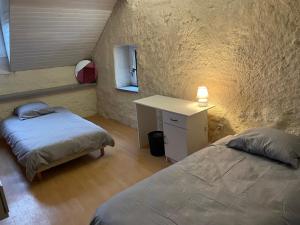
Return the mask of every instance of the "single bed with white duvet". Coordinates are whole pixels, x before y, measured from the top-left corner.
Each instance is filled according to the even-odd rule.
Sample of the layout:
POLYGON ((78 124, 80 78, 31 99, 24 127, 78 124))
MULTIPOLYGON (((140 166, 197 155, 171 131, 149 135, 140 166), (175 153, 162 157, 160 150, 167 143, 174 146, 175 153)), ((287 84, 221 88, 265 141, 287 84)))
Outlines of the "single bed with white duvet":
POLYGON ((62 107, 51 108, 51 113, 42 113, 38 116, 33 116, 27 119, 20 118, 16 115, 11 116, 1 122, 1 134, 12 149, 13 154, 16 156, 19 163, 26 168, 26 174, 28 179, 32 181, 36 174, 52 167, 79 157, 94 151, 103 149, 106 145, 114 146, 114 141, 107 131, 89 121, 86 120, 66 109, 62 107))
POLYGON ((261 129, 257 131, 252 131, 233 144, 241 145, 249 149, 238 150, 228 146, 235 137, 227 137, 191 155, 182 161, 175 164, 140 182, 110 199, 98 208, 90 224, 95 225, 300 225, 300 171, 297 167, 300 154, 300 137, 286 135, 281 132, 268 129, 261 129), (256 151, 256 154, 249 154, 249 150, 256 151), (257 155, 265 153, 265 157, 257 155), (296 151, 288 151, 292 149, 296 151), (257 146, 258 148, 251 148, 257 146))

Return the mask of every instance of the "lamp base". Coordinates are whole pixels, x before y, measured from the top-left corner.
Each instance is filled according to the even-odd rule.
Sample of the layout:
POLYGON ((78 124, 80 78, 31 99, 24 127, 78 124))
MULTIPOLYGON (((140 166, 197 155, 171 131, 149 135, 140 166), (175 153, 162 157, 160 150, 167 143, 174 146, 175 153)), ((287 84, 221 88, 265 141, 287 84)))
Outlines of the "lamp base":
POLYGON ((208 105, 208 100, 206 99, 199 99, 198 102, 199 106, 202 107, 207 107, 208 105))

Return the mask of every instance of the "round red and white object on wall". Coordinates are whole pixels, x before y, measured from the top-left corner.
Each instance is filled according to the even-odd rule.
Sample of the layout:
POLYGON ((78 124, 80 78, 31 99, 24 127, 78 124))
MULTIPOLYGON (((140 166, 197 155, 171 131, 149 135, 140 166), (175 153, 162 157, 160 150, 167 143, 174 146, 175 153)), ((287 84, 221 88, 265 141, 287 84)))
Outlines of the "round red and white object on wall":
POLYGON ((97 80, 97 75, 98 75, 95 64, 92 61, 88 60, 82 60, 76 65, 75 70, 75 76, 78 82, 83 84, 84 83, 95 83, 97 80))

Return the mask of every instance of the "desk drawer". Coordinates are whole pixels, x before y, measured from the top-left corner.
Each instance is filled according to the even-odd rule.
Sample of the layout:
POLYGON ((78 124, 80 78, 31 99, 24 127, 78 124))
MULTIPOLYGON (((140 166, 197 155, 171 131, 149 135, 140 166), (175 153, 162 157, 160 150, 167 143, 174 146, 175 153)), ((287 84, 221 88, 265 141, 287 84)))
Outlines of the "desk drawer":
POLYGON ((163 111, 163 122, 169 124, 182 128, 186 129, 187 127, 187 117, 179 114, 163 111))

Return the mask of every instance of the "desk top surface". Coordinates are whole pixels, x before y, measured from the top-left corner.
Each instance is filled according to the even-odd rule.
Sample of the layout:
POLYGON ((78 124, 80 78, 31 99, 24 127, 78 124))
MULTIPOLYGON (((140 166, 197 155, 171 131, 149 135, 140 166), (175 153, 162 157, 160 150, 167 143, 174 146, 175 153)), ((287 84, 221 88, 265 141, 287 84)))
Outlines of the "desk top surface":
POLYGON ((175 98, 158 95, 153 96, 141 99, 134 101, 136 104, 150 107, 165 111, 181 114, 187 116, 191 116, 214 107, 214 105, 209 105, 206 107, 200 107, 198 102, 196 102, 175 98))

